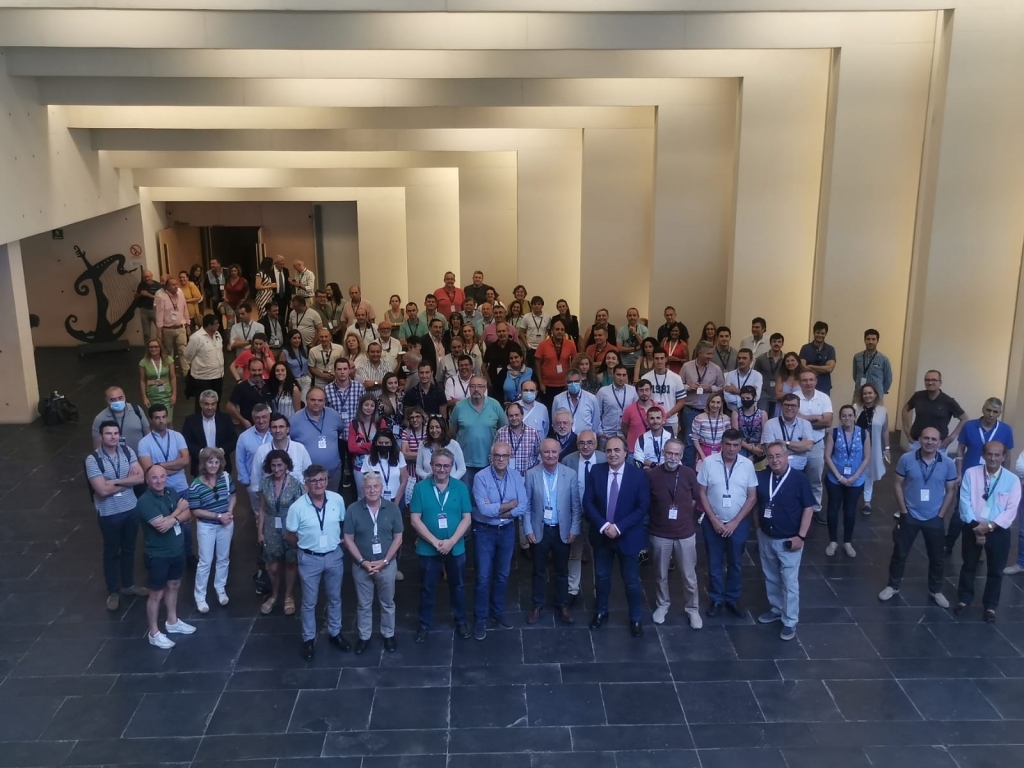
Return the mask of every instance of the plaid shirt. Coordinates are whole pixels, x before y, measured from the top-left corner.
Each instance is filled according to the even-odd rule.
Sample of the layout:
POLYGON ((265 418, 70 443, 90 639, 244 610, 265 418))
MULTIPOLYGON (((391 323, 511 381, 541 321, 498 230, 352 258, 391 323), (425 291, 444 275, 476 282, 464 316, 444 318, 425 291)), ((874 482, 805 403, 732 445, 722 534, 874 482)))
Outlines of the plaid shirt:
POLYGON ((341 391, 334 382, 325 388, 327 403, 330 407, 337 411, 341 417, 343 426, 347 434, 349 425, 357 413, 359 401, 365 393, 365 387, 359 381, 350 381, 348 388, 341 391))
POLYGON ((508 443, 512 448, 512 467, 523 474, 539 462, 538 450, 542 437, 538 431, 532 427, 524 425, 524 432, 517 440, 512 433, 510 427, 506 425, 497 431, 495 441, 508 443))

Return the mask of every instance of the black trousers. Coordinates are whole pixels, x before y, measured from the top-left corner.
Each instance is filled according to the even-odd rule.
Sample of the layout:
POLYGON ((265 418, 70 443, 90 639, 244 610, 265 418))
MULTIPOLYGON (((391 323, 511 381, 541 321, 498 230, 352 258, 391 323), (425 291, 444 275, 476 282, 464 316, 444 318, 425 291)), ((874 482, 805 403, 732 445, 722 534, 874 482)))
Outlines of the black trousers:
POLYGON ((827 491, 828 502, 827 509, 827 522, 830 540, 832 542, 838 542, 838 525, 840 508, 843 508, 843 543, 851 543, 857 515, 857 507, 863 492, 863 485, 857 486, 843 486, 832 481, 826 473, 825 484, 827 491))
POLYGON ((534 608, 543 608, 546 601, 546 579, 548 552, 552 554, 554 566, 555 606, 561 608, 568 605, 568 568, 570 545, 561 540, 559 528, 543 525, 537 542, 534 546, 532 595, 534 608))
POLYGON ((973 528, 964 525, 962 533, 962 553, 963 561, 958 584, 958 598, 961 603, 969 604, 974 596, 976 572, 983 549, 986 554, 987 573, 982 602, 984 610, 994 610, 998 607, 1001 591, 1002 572, 1007 562, 1011 544, 1010 530, 997 527, 993 532, 986 534, 984 544, 978 544, 973 528))
POLYGON ((937 518, 929 523, 924 523, 904 514, 896 524, 893 531, 894 548, 889 567, 889 586, 898 590, 903 577, 906 561, 919 532, 923 536, 929 561, 928 576, 928 588, 930 593, 940 593, 943 579, 944 529, 941 519, 937 518))

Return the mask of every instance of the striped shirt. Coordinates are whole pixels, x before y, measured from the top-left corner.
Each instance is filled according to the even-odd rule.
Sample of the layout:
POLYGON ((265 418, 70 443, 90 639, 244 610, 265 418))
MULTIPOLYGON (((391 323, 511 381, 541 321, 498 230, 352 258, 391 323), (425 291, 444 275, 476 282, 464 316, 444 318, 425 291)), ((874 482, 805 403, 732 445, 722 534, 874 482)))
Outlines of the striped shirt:
MULTIPOLYGON (((227 472, 222 472, 217 480, 214 489, 207 486, 200 477, 196 477, 188 489, 187 497, 190 509, 202 509, 217 514, 226 514, 229 509, 231 497, 236 491, 234 482, 227 472)), ((216 520, 200 518, 198 522, 213 525, 220 525, 216 520)))

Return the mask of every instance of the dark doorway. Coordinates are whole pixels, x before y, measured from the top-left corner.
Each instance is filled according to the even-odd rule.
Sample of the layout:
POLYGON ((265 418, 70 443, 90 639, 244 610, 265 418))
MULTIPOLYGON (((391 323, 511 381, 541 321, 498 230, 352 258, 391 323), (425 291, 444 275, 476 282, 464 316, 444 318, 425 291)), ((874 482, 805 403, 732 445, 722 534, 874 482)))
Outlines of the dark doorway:
POLYGON ((208 267, 210 259, 216 258, 226 270, 232 265, 237 265, 253 291, 255 287, 255 277, 258 267, 259 227, 225 226, 203 227, 202 243, 204 264, 208 267))

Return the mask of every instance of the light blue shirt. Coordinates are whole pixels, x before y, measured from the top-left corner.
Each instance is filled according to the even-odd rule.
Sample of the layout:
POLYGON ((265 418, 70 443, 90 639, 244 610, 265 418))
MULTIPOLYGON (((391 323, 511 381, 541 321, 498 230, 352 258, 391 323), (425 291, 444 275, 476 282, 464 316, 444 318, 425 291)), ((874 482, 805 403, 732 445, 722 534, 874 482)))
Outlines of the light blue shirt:
POLYGON ((301 444, 307 449, 311 462, 325 467, 331 473, 340 467, 341 461, 339 450, 339 436, 344 435, 347 440, 347 433, 340 414, 332 408, 325 406, 319 420, 314 420, 304 408, 290 418, 290 438, 301 444))
POLYGON ((465 323, 471 324, 474 328, 477 338, 481 338, 483 334, 484 322, 483 317, 479 310, 476 310, 471 314, 463 310, 461 314, 465 323))
POLYGON ((512 511, 512 517, 520 517, 530 513, 530 504, 522 475, 510 466, 506 471, 504 477, 498 478, 492 467, 487 467, 477 473, 474 480, 473 491, 474 506, 472 514, 474 521, 487 525, 500 526, 511 524, 512 518, 499 518, 501 505, 513 499, 519 503, 512 511))
MULTIPOLYGON (((154 464, 161 464, 175 460, 182 449, 188 449, 183 436, 178 432, 168 429, 165 435, 161 437, 154 431, 143 437, 139 444, 138 457, 149 457, 154 464)), ((188 480, 183 469, 168 474, 166 485, 184 496, 189 488, 188 480)))
POLYGON ((325 498, 325 505, 323 513, 324 523, 321 530, 320 519, 307 493, 293 503, 289 508, 285 524, 286 530, 298 534, 298 548, 320 553, 333 552, 341 543, 341 525, 345 517, 345 505, 341 495, 327 490, 325 498))
POLYGON ((540 434, 542 439, 546 437, 549 431, 549 425, 548 412, 544 405, 535 400, 531 406, 527 406, 521 399, 517 401, 523 410, 523 421, 524 425, 529 426, 537 430, 540 434))
POLYGON ((554 423, 554 415, 560 410, 568 410, 573 416, 573 425, 572 430, 577 436, 586 430, 599 431, 598 404, 597 398, 593 394, 581 389, 577 406, 573 407, 568 392, 562 392, 555 397, 551 408, 551 422, 554 423))
POLYGON ((251 482, 250 472, 254 455, 259 447, 272 441, 272 436, 269 430, 261 437, 254 426, 247 429, 239 436, 236 446, 236 466, 237 478, 240 485, 249 486, 251 482))
POLYGON ((625 408, 639 400, 635 388, 627 384, 620 390, 613 385, 604 386, 597 392, 597 398, 599 409, 599 420, 600 428, 598 432, 599 436, 611 437, 621 433, 621 424, 625 408))

